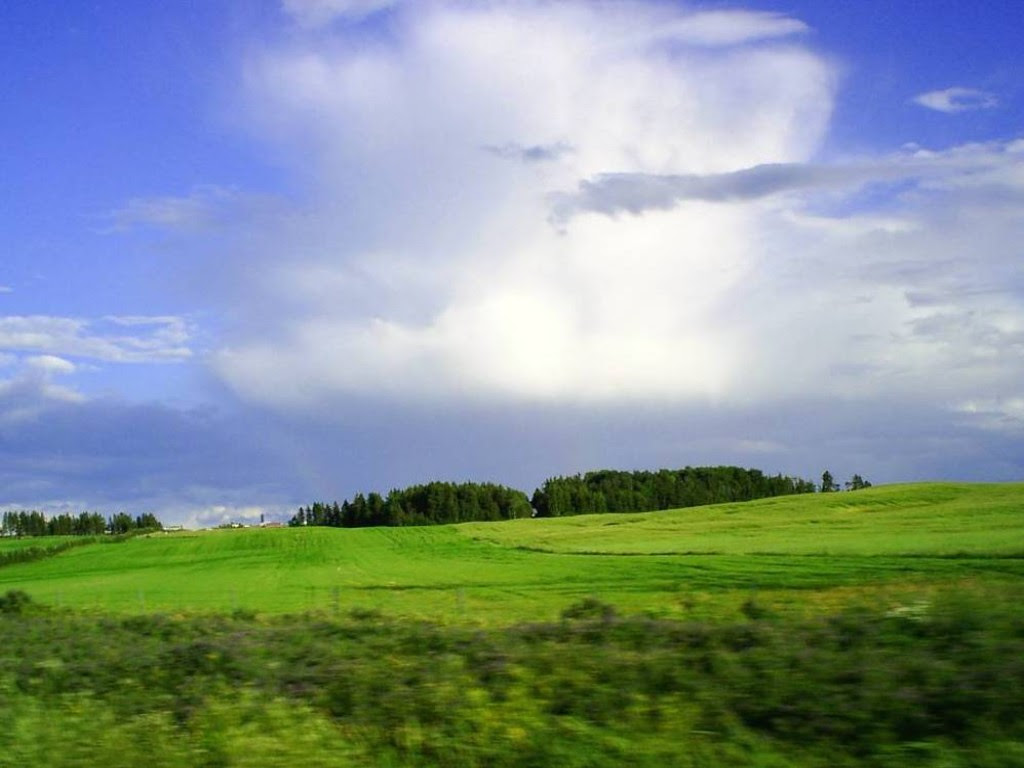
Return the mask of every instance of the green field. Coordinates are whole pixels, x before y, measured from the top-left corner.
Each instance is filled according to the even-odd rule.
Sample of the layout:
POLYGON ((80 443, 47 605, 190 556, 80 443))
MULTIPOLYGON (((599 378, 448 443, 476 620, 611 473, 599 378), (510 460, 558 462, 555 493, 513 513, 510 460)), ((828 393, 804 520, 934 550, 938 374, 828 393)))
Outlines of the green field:
POLYGON ((875 487, 851 493, 801 495, 662 512, 513 521, 504 525, 468 524, 460 530, 475 538, 499 544, 560 553, 615 554, 675 554, 891 556, 960 556, 964 555, 1024 557, 1024 484, 975 484, 929 483, 875 487))
POLYGON ((244 529, 150 535, 116 543, 98 543, 72 549, 51 558, 0 568, 0 592, 17 588, 46 604, 125 613, 154 612, 182 613, 245 610, 269 614, 373 609, 391 616, 484 625, 557 618, 566 606, 592 595, 626 613, 645 612, 667 618, 699 618, 727 614, 754 594, 780 608, 805 611, 838 603, 857 593, 897 601, 902 593, 983 584, 1024 587, 1024 484, 944 484, 885 486, 851 493, 805 495, 670 511, 411 528, 339 529, 244 529))
MULTIPOLYGON (((222 530, 93 540, 31 561, 0 564, 0 766, 217 767, 268 766, 558 766, 562 768, 649 766, 804 768, 967 768, 1024 766, 1024 485, 931 483, 650 513, 415 528, 222 530)), ((3 540, 0 553, 19 547, 60 542, 3 540)))

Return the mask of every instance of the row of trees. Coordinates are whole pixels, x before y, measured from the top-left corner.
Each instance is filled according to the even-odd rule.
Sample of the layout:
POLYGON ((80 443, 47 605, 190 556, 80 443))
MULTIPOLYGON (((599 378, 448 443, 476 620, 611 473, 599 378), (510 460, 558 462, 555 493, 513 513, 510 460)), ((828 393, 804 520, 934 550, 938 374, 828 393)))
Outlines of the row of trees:
POLYGON ((360 494, 339 504, 318 502, 299 509, 289 522, 291 526, 323 526, 346 527, 420 525, 500 520, 536 516, 561 516, 592 513, 647 511, 812 492, 817 489, 813 482, 781 475, 769 476, 759 470, 734 467, 687 468, 683 469, 629 472, 605 470, 569 477, 550 478, 529 498, 521 491, 494 484, 434 482, 390 491, 385 498, 378 493, 360 494))
POLYGON ((549 478, 533 495, 532 504, 538 516, 547 517, 613 512, 637 512, 697 506, 707 504, 750 500, 768 497, 814 492, 816 488, 812 482, 782 475, 769 476, 759 470, 727 466, 650 471, 624 471, 602 470, 574 476, 549 478))
POLYGON ((301 507, 288 523, 292 526, 314 525, 340 527, 424 525, 480 521, 496 521, 530 516, 532 512, 529 501, 523 492, 496 484, 433 482, 427 484, 392 490, 384 497, 374 491, 364 496, 360 493, 340 504, 316 502, 308 507, 301 507))
POLYGON ((160 521, 152 513, 146 513, 134 518, 126 513, 118 513, 107 519, 97 513, 83 512, 75 516, 66 513, 47 518, 41 511, 5 511, 0 519, 0 532, 6 536, 75 536, 98 535, 106 533, 120 534, 140 530, 159 530, 163 527, 160 521))

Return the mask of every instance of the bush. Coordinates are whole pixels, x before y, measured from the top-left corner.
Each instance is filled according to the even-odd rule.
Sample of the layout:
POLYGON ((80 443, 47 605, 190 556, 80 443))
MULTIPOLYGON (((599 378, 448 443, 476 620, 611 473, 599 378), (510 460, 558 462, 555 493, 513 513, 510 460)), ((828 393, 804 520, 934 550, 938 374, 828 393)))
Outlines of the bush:
POLYGON ((561 615, 564 620, 595 620, 610 621, 615 618, 616 610, 613 606, 594 597, 588 597, 564 609, 561 615))
POLYGON ((0 597, 0 613, 18 615, 22 613, 33 602, 28 594, 20 590, 10 590, 4 595, 0 597))

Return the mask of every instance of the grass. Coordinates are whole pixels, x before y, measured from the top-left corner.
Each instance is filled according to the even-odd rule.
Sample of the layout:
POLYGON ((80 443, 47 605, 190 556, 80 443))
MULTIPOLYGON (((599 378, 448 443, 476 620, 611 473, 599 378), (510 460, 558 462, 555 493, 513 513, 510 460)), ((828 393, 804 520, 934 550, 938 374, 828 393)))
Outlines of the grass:
POLYGON ((957 556, 964 555, 1024 557, 1024 483, 990 484, 927 483, 875 487, 851 493, 792 496, 663 512, 514 521, 501 526, 470 524, 461 529, 477 540, 560 553, 669 554, 756 554, 869 556, 957 556))
POLYGON ((627 613, 646 612, 670 619, 733 615, 752 593, 780 610, 805 611, 835 605, 858 593, 897 603, 911 592, 954 590, 965 584, 1021 585, 1024 574, 1024 484, 935 484, 879 487, 851 493, 791 497, 663 512, 415 528, 341 529, 249 529, 149 535, 110 545, 93 543, 47 559, 0 568, 0 592, 17 588, 48 604, 122 613, 256 611, 270 614, 370 610, 401 617, 487 625, 557 618, 567 605, 593 595, 627 613))
POLYGON ((1024 585, 1024 484, 970 485, 943 482, 654 513, 399 529, 247 529, 165 534, 83 544, 30 562, 0 564, 0 766, 313 766, 708 766, 968 768, 1024 764, 1024 620, 1019 607, 1024 585))

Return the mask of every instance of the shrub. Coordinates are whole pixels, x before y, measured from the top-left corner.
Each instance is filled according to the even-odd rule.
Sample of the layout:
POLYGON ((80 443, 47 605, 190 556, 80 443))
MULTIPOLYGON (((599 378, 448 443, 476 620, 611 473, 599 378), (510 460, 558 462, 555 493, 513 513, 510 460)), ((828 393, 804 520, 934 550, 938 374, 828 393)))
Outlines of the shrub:
POLYGON ((594 597, 588 597, 564 609, 561 615, 564 620, 595 619, 610 621, 616 616, 616 610, 613 606, 594 597))
POLYGON ((0 597, 0 613, 17 615, 23 613, 26 608, 32 603, 30 596, 22 590, 9 590, 6 594, 0 597))

